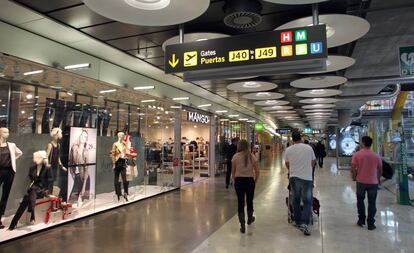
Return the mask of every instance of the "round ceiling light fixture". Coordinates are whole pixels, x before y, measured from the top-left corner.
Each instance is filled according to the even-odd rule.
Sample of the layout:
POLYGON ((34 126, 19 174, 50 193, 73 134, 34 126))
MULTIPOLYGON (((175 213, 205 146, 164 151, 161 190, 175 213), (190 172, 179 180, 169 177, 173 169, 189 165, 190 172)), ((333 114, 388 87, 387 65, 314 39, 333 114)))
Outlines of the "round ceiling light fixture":
POLYGON ((304 89, 313 89, 326 88, 331 87, 338 86, 347 82, 347 78, 340 76, 316 76, 312 77, 302 78, 291 82, 290 84, 292 87, 304 89))
POLYGON ((102 16, 124 23, 143 26, 165 26, 185 23, 195 19, 204 13, 208 8, 210 4, 210 0, 192 0, 190 5, 188 1, 154 0, 104 0, 82 0, 88 8, 102 16))
POLYGON ((309 104, 314 104, 335 103, 339 101, 338 99, 332 98, 312 98, 308 99, 304 99, 299 101, 300 103, 309 104))
POLYGON ((272 92, 259 92, 257 93, 251 93, 244 95, 243 94, 243 98, 253 100, 276 100, 284 97, 284 95, 280 93, 272 92))
POLYGON ((242 86, 246 88, 257 88, 261 87, 261 84, 257 82, 253 81, 248 81, 246 82, 245 82, 242 86))
POLYGON ((350 67, 355 64, 355 59, 351 58, 351 57, 336 55, 328 55, 328 57, 326 61, 326 69, 322 71, 301 72, 298 73, 301 74, 319 74, 333 72, 345 69, 350 67))
POLYGON ((265 111, 281 110, 291 110, 295 107, 291 106, 273 106, 269 107, 263 107, 262 110, 265 111))
POLYGON ((260 101, 254 102, 254 105, 261 106, 266 106, 283 105, 287 105, 291 102, 287 101, 277 100, 266 100, 264 101, 260 101))
POLYGON ((306 90, 296 93, 296 96, 301 97, 314 98, 325 97, 336 96, 341 94, 342 92, 341 90, 331 89, 315 89, 311 90, 306 90))
POLYGON ((170 0, 124 0, 126 3, 132 7, 145 10, 157 10, 162 9, 166 7, 170 4, 170 0))
POLYGON ((307 105, 301 107, 304 109, 326 109, 333 108, 337 105, 333 104, 313 104, 311 105, 307 105))
MULTIPOLYGON (((328 48, 331 48, 343 45, 349 43, 358 39, 365 35, 370 30, 370 25, 368 21, 362 18, 356 16, 343 14, 325 14, 319 16, 320 24, 326 24, 327 31, 327 43, 328 48)), ((312 25, 312 17, 310 16, 294 20, 276 28, 276 30, 281 30, 290 29, 298 27, 302 27, 312 25)))
POLYGON ((242 81, 244 82, 239 82, 233 83, 227 86, 227 89, 231 90, 235 92, 255 92, 266 91, 271 90, 277 88, 277 85, 273 83, 269 82, 257 81, 242 81))

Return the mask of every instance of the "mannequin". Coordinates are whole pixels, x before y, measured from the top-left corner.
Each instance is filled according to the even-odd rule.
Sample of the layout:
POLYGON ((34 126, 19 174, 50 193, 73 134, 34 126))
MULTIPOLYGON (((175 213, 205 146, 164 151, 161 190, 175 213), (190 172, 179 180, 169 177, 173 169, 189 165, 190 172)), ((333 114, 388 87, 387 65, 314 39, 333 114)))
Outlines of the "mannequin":
POLYGON ((36 199, 45 197, 49 195, 49 189, 51 184, 53 184, 53 176, 51 168, 48 164, 46 151, 38 151, 33 154, 33 161, 35 164, 29 170, 29 174, 28 176, 31 182, 28 190, 14 216, 10 225, 9 230, 15 229, 19 220, 23 214, 26 207, 31 214, 30 224, 34 226, 35 218, 35 211, 36 199))
POLYGON ((60 189, 59 196, 66 200, 67 184, 67 169, 63 165, 60 158, 60 143, 59 143, 62 138, 62 130, 59 128, 53 128, 50 134, 51 138, 51 142, 47 146, 46 152, 48 158, 48 162, 51 167, 51 171, 53 176, 53 181, 50 185, 49 193, 53 193, 54 182, 58 181, 58 186, 60 189))
POLYGON ((125 134, 122 132, 118 132, 117 136, 118 140, 112 145, 112 149, 111 154, 114 172, 114 183, 115 191, 117 195, 119 201, 122 194, 119 179, 120 174, 122 179, 124 190, 123 198, 128 201, 127 194, 128 196, 128 182, 126 178, 126 157, 129 152, 124 138, 125 134))
POLYGON ((16 160, 22 155, 22 151, 13 143, 7 142, 9 135, 9 129, 2 127, 0 129, 0 186, 2 186, 2 194, 0 204, 0 229, 5 228, 1 221, 1 217, 4 215, 6 208, 7 203, 13 182, 16 170, 16 160))

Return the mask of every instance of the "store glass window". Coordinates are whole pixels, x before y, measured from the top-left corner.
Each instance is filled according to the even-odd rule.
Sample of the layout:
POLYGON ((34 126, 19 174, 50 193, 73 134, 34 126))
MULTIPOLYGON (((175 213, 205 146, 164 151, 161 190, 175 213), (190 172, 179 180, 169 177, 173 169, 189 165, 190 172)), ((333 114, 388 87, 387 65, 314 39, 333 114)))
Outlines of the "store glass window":
POLYGON ((10 82, 0 78, 0 126, 4 126, 2 127, 8 126, 9 110, 9 94, 10 82))

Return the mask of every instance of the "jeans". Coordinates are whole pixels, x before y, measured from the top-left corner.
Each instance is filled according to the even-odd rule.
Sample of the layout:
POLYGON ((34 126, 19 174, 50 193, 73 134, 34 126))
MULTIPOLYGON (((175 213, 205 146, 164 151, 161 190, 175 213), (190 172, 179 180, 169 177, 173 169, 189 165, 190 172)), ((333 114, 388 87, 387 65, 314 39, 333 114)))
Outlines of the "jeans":
POLYGON ((368 225, 373 225, 375 222, 375 218, 374 218, 377 210, 376 207, 376 201, 378 188, 378 184, 365 184, 357 182, 356 188, 357 202, 357 207, 358 211, 359 221, 365 223, 366 215, 365 208, 365 204, 364 202, 366 193, 367 193, 368 199, 368 216, 367 221, 368 225))
POLYGON ((295 222, 299 225, 301 224, 308 225, 310 224, 311 213, 312 209, 312 193, 313 181, 304 180, 296 177, 290 177, 289 181, 292 193, 293 201, 292 200, 294 217, 295 222), (303 210, 301 207, 301 203, 303 203, 303 210))
POLYGON ((255 187, 255 182, 253 177, 236 177, 234 182, 238 200, 238 213, 244 213, 244 211, 245 201, 247 204, 247 212, 252 214, 254 210, 253 206, 253 202, 255 187))

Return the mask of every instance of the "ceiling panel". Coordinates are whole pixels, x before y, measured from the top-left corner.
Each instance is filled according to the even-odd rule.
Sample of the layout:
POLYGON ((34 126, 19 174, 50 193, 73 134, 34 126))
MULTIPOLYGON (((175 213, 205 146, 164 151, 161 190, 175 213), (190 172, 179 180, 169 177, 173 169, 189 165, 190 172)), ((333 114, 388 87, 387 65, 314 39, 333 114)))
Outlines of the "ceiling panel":
MULTIPOLYGON (((372 26, 370 33, 357 43, 353 55, 357 62, 350 70, 336 73, 350 77, 359 77, 374 76, 385 73, 392 74, 397 70, 395 45, 403 43, 414 44, 414 29, 411 22, 414 9, 406 8, 400 8, 393 11, 385 10, 393 5, 405 6, 413 4, 413 0, 396 0, 391 3, 387 0, 332 0, 319 4, 320 14, 335 13, 350 13, 361 16, 368 12, 367 18, 372 26), (366 4, 371 2, 372 9, 366 4), (378 9, 385 8, 384 12, 378 9)), ((162 70, 164 65, 163 52, 159 46, 166 40, 178 34, 178 26, 154 27, 137 26, 113 21, 92 12, 79 0, 57 0, 53 1, 39 0, 15 0, 43 13, 48 12, 46 15, 108 44, 129 54, 137 56, 137 49, 147 48, 147 57, 139 57, 152 65, 159 66, 162 70)), ((225 15, 223 8, 226 0, 212 0, 210 6, 206 12, 196 19, 185 24, 185 33, 200 32, 213 32, 234 35, 262 31, 270 31, 279 26, 292 20, 311 15, 311 5, 294 6, 273 4, 262 1, 262 23, 255 28, 242 30, 227 27, 223 21, 225 15)), ((200 86, 214 93, 247 107, 251 110, 259 111, 261 107, 256 107, 248 100, 241 98, 241 94, 227 90, 227 85, 241 80, 213 80, 211 81, 195 82, 200 86)), ((290 87, 289 82, 307 76, 291 74, 255 78, 250 80, 271 81, 280 86, 273 91, 283 93, 295 108, 300 108, 299 99, 294 94, 302 90, 290 87)), ((329 49, 329 53, 342 53, 349 56, 353 53, 354 42, 341 47, 329 49)))
POLYGON ((96 26, 80 29, 84 32, 91 35, 96 38, 102 40, 113 40, 130 36, 145 34, 156 32, 164 30, 169 29, 168 27, 147 27, 137 26, 129 24, 126 24, 118 22, 96 26))
POLYGON ((71 26, 76 28, 80 28, 110 22, 115 22, 110 19, 104 17, 92 11, 84 5, 80 5, 75 7, 61 10, 52 12, 49 15, 59 21, 67 24, 71 26))
POLYGON ((146 37, 142 36, 137 36, 135 37, 131 37, 123 39, 113 40, 106 42, 109 44, 115 47, 125 51, 141 48, 145 48, 157 46, 157 45, 147 39, 146 37))
POLYGON ((43 0, 18 0, 15 2, 18 2, 24 5, 30 6, 31 7, 38 11, 43 13, 62 8, 66 8, 70 6, 74 6, 76 5, 83 4, 82 0, 55 0, 51 1, 43 0))
POLYGON ((138 57, 145 60, 145 59, 156 58, 162 57, 163 59, 164 53, 161 47, 153 47, 149 48, 141 48, 138 50, 132 50, 128 51, 128 53, 138 57))

